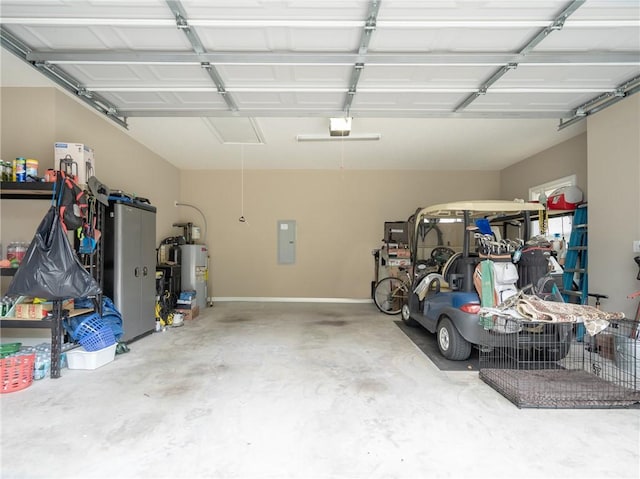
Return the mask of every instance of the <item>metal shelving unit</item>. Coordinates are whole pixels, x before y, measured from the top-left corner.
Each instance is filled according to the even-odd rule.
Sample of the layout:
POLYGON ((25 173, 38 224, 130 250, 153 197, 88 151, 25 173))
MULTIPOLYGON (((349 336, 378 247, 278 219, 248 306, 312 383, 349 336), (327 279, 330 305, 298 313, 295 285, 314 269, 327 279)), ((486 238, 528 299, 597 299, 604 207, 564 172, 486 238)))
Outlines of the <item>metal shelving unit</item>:
MULTIPOLYGON (((56 378, 60 377, 60 355, 62 351, 62 320, 63 314, 60 301, 54 304, 54 313, 52 319, 33 320, 0 318, 0 328, 37 328, 41 329, 45 328, 51 330, 51 377, 56 378)), ((0 188, 0 199, 7 199, 32 200, 47 200, 51 199, 53 188, 53 183, 26 183, 2 182, 0 188)), ((3 276, 14 276, 18 268, 1 268, 0 273, 3 276)))
POLYGON ((44 199, 51 199, 54 183, 44 182, 0 182, 0 199, 19 199, 23 200, 44 199))
MULTIPOLYGON (((60 356, 64 349, 62 321, 67 314, 62 308, 62 301, 54 301, 53 316, 49 319, 33 320, 0 318, 0 328, 35 328, 51 330, 51 378, 60 378, 60 356)), ((0 186, 0 199, 37 200, 49 200, 52 196, 54 183, 24 183, 2 182, 0 186)), ((85 265, 102 288, 103 282, 103 242, 99 240, 94 254, 88 255, 88 260, 85 265)), ((105 217, 105 207, 97 201, 96 206, 96 226, 99 230, 104 231, 105 217)), ((12 276, 16 274, 17 268, 0 268, 0 276, 12 276)), ((101 310, 102 298, 100 297, 97 302, 101 310)))

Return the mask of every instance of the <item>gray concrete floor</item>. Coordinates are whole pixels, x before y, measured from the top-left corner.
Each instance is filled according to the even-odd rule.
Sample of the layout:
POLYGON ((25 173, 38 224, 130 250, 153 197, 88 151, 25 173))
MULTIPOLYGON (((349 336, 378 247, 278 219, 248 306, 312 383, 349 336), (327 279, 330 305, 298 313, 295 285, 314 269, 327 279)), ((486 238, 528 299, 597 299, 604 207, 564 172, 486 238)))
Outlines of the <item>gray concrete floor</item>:
POLYGON ((442 372, 392 323, 398 318, 381 315, 369 304, 219 303, 185 326, 150 335, 131 344, 131 351, 96 371, 64 370, 62 378, 36 381, 27 390, 1 395, 1 478, 437 478, 640 478, 640 414, 637 409, 593 410, 561 410, 519 409, 480 380, 476 371, 442 372))

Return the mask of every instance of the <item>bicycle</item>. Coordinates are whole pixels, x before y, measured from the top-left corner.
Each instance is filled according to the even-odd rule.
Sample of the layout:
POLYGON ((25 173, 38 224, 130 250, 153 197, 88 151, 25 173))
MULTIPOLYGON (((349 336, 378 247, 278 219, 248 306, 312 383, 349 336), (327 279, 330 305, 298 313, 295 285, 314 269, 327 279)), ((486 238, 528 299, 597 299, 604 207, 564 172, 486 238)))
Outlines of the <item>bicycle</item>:
POLYGON ((410 268, 401 266, 399 269, 402 277, 391 276, 381 279, 375 286, 373 296, 374 302, 377 308, 382 312, 389 315, 396 315, 400 313, 402 306, 408 297, 410 288, 412 284, 413 279, 409 271, 410 268))
POLYGON ((412 267, 399 266, 402 277, 390 276, 382 279, 375 285, 373 295, 374 302, 377 308, 382 312, 389 315, 395 315, 400 314, 403 305, 408 299, 410 290, 417 279, 420 279, 430 272, 441 272, 444 265, 456 252, 449 247, 437 247, 432 251, 430 260, 417 260, 415 267, 415 274, 411 274, 412 267))

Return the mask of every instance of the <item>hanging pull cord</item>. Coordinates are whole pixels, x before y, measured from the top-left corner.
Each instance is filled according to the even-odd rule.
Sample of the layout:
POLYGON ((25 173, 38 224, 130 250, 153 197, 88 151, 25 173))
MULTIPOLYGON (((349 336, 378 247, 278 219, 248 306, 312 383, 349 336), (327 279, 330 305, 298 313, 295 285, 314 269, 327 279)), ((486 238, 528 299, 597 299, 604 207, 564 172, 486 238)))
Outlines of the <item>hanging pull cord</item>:
POLYGON ((238 220, 241 223, 248 223, 244 215, 244 145, 241 145, 241 215, 238 220))

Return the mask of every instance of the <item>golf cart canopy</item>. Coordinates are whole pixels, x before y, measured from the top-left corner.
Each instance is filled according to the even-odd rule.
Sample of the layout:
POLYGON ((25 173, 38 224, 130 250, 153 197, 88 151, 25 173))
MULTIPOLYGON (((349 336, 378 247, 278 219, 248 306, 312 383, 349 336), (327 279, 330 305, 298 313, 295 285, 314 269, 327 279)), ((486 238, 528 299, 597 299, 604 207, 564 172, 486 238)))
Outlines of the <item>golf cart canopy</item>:
MULTIPOLYGON (((415 215, 414 238, 418 237, 420 226, 425 220, 434 223, 444 219, 451 219, 458 220, 464 224, 465 229, 479 219, 497 220, 502 219, 525 219, 525 224, 524 240, 528 239, 529 229, 528 220, 531 212, 538 212, 544 208, 540 203, 528 202, 521 200, 469 200, 433 205, 418 210, 415 215)), ((469 256, 469 239, 466 234, 463 239, 462 252, 464 257, 469 256)), ((413 257, 417 257, 417 241, 413 242, 413 257)))
POLYGON ((541 204, 516 200, 511 201, 507 200, 474 200, 470 201, 463 201, 440 204, 426 207, 418 211, 416 215, 416 225, 424 218, 436 219, 441 218, 463 218, 466 210, 469 214, 470 218, 483 218, 518 215, 518 213, 525 211, 539 211, 544 208, 541 204))

